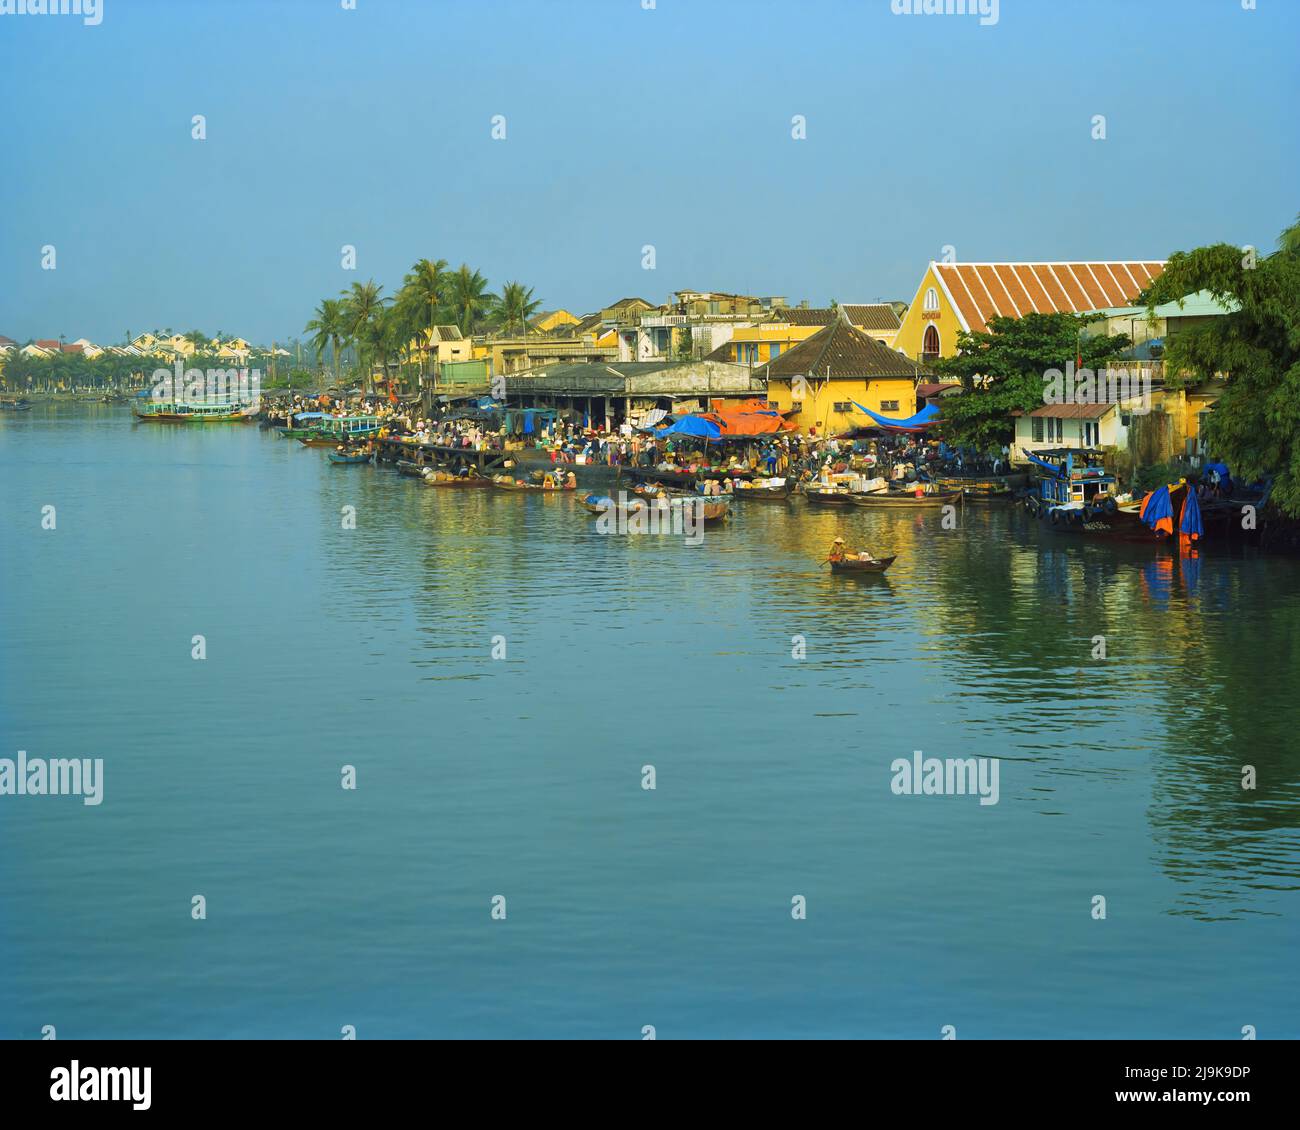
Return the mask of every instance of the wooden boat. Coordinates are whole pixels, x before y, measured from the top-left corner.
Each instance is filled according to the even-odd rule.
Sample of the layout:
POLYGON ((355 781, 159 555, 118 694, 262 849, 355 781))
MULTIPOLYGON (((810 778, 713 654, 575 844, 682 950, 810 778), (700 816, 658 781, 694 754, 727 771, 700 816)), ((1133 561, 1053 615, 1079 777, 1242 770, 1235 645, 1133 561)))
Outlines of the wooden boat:
POLYGON ((456 489, 477 488, 486 488, 494 486, 491 478, 474 476, 469 477, 449 476, 445 478, 440 478, 432 474, 424 476, 423 481, 426 486, 438 488, 456 489))
POLYGON ((707 499, 702 495, 685 496, 667 499, 667 506, 655 501, 636 498, 630 499, 623 505, 611 498, 592 494, 586 496, 579 502, 587 512, 597 515, 620 511, 625 515, 636 513, 648 515, 654 511, 669 515, 676 509, 686 506, 699 507, 694 513, 707 525, 722 522, 728 517, 729 508, 725 499, 707 499))
POLYGON ((288 439, 299 439, 316 435, 318 431, 314 428, 300 427, 277 426, 274 429, 279 436, 288 439))
POLYGON ((351 465, 367 463, 371 462, 372 458, 371 454, 360 453, 354 454, 331 451, 328 456, 329 460, 332 464, 351 465))
POLYGON ((556 493, 576 490, 576 486, 550 486, 539 483, 528 483, 517 480, 510 479, 506 476, 492 478, 492 485, 497 489, 506 491, 529 492, 539 492, 556 493))
POLYGON ((793 484, 788 479, 782 487, 763 487, 757 486, 735 489, 729 497, 738 500, 761 502, 777 502, 784 503, 792 496, 793 484))
POLYGON ((849 496, 853 504, 866 507, 897 508, 935 508, 959 503, 962 498, 962 491, 954 491, 945 493, 925 494, 918 497, 912 493, 881 491, 855 494, 849 496))
POLYGON ((869 561, 857 559, 848 559, 830 562, 833 573, 859 574, 882 574, 893 564, 897 555, 869 561))
POLYGON ((400 474, 412 477, 423 478, 426 471, 432 469, 431 465, 418 463, 412 461, 400 459, 396 461, 396 466, 400 474))
POLYGON ((338 437, 314 432, 310 435, 298 437, 298 442, 306 447, 336 447, 339 441, 338 437))
POLYGON ((813 487, 805 487, 804 496, 810 504, 825 506, 851 506, 854 495, 846 491, 827 490, 813 487))
MULTIPOLYGON (((1100 453, 1087 450, 1062 450, 1026 454, 1030 460, 1049 473, 1039 481, 1037 490, 1025 499, 1026 510, 1052 531, 1092 539, 1160 544, 1170 540, 1171 534, 1150 529, 1141 519, 1141 502, 1122 505, 1117 500, 1118 481, 1102 466, 1100 453)), ((1170 487, 1170 500, 1176 524, 1186 493, 1186 482, 1170 487)))

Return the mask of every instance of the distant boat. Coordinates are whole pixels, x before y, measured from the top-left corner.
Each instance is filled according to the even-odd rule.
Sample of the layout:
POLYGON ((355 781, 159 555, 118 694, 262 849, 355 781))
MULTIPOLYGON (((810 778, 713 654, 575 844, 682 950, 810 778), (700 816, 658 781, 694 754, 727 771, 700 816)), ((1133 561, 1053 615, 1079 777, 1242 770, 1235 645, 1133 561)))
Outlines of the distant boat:
POLYGON ((137 397, 137 402, 131 406, 136 419, 146 422, 163 423, 198 423, 247 422, 252 419, 255 411, 251 406, 243 405, 156 401, 137 397))
POLYGON ((349 465, 362 464, 371 462, 373 456, 364 453, 354 454, 340 453, 336 451, 332 451, 328 453, 330 463, 349 465))

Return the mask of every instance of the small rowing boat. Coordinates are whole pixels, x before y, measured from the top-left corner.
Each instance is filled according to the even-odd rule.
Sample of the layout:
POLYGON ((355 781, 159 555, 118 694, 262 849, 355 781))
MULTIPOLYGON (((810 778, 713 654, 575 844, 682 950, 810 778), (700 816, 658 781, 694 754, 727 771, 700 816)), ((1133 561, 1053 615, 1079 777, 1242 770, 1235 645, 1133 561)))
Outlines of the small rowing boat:
POLYGON ((804 491, 804 497, 810 504, 824 506, 851 506, 854 496, 846 490, 829 490, 820 488, 806 487, 804 491))
POLYGON ((340 453, 336 451, 331 451, 328 455, 329 460, 332 464, 349 465, 368 463, 371 461, 371 455, 362 453, 340 453))
POLYGON ((847 558, 843 560, 830 562, 833 573, 863 574, 882 574, 896 561, 896 555, 880 559, 864 560, 856 558, 847 558))

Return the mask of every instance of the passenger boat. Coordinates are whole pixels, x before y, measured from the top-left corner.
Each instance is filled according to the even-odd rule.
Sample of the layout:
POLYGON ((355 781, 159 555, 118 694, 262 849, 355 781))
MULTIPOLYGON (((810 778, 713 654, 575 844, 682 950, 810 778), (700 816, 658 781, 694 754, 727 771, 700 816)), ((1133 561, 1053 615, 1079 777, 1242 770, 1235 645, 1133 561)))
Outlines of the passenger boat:
POLYGON ((830 562, 832 573, 865 574, 882 574, 896 561, 896 555, 884 558, 866 561, 855 558, 830 562))
POLYGON ((138 397, 132 405, 132 412, 136 419, 147 422, 162 423, 195 423, 246 422, 252 418, 255 410, 249 405, 224 403, 181 402, 157 401, 146 397, 138 397))
POLYGON ((341 442, 373 436, 381 430, 383 425, 379 417, 371 415, 361 415, 338 417, 322 414, 301 414, 297 419, 317 417, 318 422, 309 428, 309 434, 295 437, 305 446, 334 446, 341 442))
POLYGON ((961 491, 918 495, 908 492, 879 491, 854 494, 850 496, 852 503, 857 506, 887 508, 936 508, 947 505, 954 505, 960 502, 963 496, 961 491))
POLYGON ((351 465, 367 463, 371 462, 372 455, 364 453, 340 453, 336 451, 331 451, 328 455, 329 461, 334 464, 351 465))

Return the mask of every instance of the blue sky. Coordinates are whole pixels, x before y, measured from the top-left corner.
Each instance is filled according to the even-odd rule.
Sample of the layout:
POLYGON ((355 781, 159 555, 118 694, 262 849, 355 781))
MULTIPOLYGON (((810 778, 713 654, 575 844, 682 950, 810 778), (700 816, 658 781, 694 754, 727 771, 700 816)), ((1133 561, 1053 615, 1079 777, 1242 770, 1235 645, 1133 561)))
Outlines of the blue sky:
POLYGON ((221 330, 263 341, 299 334, 319 299, 372 276, 390 293, 417 257, 472 263, 495 284, 519 278, 548 306, 585 312, 632 293, 660 303, 675 289, 717 289, 824 302, 911 298, 925 264, 952 244, 959 260, 1153 259, 1219 239, 1269 249, 1299 210, 1300 0, 1156 0, 1001 0, 995 26, 971 16, 893 15, 890 0, 658 0, 651 11, 635 0, 357 0, 353 11, 332 0, 103 0, 103 23, 88 28, 75 16, 0 15, 0 149, 6 174, 0 225, 0 334, 109 341, 149 328, 221 330), (207 141, 191 139, 192 115, 207 116, 207 141), (341 269, 342 245, 357 247, 357 271, 341 269), (41 246, 57 248, 57 270, 41 270, 41 246), (505 115, 506 140, 491 139, 491 117, 505 115), (1090 137, 1095 114, 1106 115, 1106 141, 1090 137), (806 117, 807 139, 791 139, 793 115, 806 117), (641 269, 644 244, 656 247, 656 270, 641 269))

